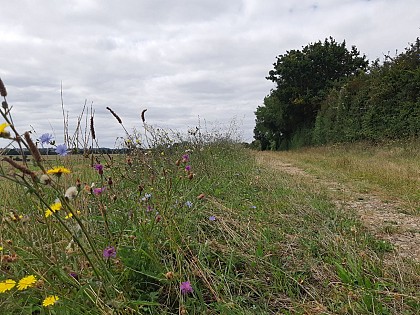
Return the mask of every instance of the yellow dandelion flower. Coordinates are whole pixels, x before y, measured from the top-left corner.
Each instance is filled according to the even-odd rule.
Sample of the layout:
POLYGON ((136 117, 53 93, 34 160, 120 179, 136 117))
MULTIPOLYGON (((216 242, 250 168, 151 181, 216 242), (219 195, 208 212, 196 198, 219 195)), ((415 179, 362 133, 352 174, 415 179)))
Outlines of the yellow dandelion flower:
MULTIPOLYGON (((65 217, 65 219, 69 219, 73 217, 73 213, 69 212, 65 217)), ((78 215, 81 213, 78 209, 76 212, 77 216, 78 215)))
POLYGON ((30 276, 25 277, 20 280, 19 281, 17 286, 18 290, 24 290, 30 287, 34 286, 34 285, 36 282, 36 277, 32 275, 28 275, 30 276))
POLYGON ((64 167, 60 166, 47 170, 47 174, 57 175, 55 176, 61 176, 63 174, 69 174, 71 171, 68 169, 64 167))
POLYGON ((13 289, 11 288, 15 287, 16 283, 15 281, 11 279, 8 279, 1 282, 0 283, 0 293, 3 293, 7 291, 13 289))
POLYGON ((50 207, 49 208, 45 210, 45 217, 47 217, 51 216, 54 212, 59 211, 62 207, 62 205, 60 201, 56 201, 54 204, 50 205, 50 207))
POLYGON ((53 305, 59 300, 59 297, 56 295, 52 295, 47 297, 43 300, 42 305, 45 307, 53 305))
POLYGON ((9 132, 5 131, 5 128, 9 126, 9 124, 7 123, 3 123, 1 124, 0 125, 0 137, 8 137, 10 135, 9 132))

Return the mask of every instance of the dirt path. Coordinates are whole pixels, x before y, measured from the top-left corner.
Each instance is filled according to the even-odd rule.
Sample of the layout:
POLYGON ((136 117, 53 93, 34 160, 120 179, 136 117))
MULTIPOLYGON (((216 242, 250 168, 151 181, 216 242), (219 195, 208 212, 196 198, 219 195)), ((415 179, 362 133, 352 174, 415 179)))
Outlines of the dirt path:
POLYGON ((297 176, 303 180, 325 187, 331 191, 331 197, 339 208, 356 211, 364 225, 376 236, 381 239, 386 240, 393 244, 396 250, 396 255, 406 258, 410 258, 420 263, 420 217, 401 212, 401 206, 396 202, 386 202, 379 197, 373 194, 363 193, 358 192, 349 185, 347 185, 326 179, 316 177, 293 165, 282 161, 275 152, 259 152, 255 155, 257 163, 294 176, 297 176))

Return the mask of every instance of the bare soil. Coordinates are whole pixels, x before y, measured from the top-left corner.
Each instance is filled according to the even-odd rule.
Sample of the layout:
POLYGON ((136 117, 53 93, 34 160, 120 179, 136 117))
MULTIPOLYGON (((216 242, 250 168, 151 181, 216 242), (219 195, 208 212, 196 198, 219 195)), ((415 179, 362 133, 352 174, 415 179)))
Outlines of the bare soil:
POLYGON ((255 157, 258 164, 267 166, 277 171, 283 172, 315 185, 319 185, 325 188, 330 192, 331 198, 338 207, 345 211, 354 211, 358 215, 365 226, 368 229, 379 239, 386 240, 393 244, 395 249, 395 254, 403 258, 408 258, 420 263, 420 217, 412 214, 404 213, 404 208, 401 203, 395 200, 383 200, 383 197, 373 193, 361 193, 354 187, 349 184, 344 184, 324 178, 320 178, 308 173, 304 170, 289 163, 282 161, 280 156, 274 152, 263 151, 255 153, 255 157))

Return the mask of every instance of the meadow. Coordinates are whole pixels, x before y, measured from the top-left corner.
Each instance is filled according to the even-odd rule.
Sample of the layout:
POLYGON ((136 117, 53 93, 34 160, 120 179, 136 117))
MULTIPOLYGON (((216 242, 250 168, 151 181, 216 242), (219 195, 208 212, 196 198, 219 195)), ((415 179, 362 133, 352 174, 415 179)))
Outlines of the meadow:
MULTIPOLYGON (((85 150, 86 154, 73 154, 65 144, 57 144, 49 134, 37 135, 17 132, 13 126, 9 107, 3 105, 0 135, 11 140, 16 148, 26 148, 32 155, 27 164, 4 155, 0 167, 0 206, 2 218, 0 228, 0 307, 2 314, 306 314, 416 314, 420 313, 419 294, 419 263, 398 257, 392 244, 376 237, 364 226, 354 211, 345 211, 337 206, 327 188, 307 181, 303 178, 257 162, 258 153, 245 148, 233 138, 230 132, 207 132, 199 128, 183 136, 150 127, 143 119, 144 133, 128 133, 123 145, 127 152, 119 155, 95 154, 85 150), (48 156, 39 154, 38 147, 41 143, 59 154, 48 156)), ((320 177, 335 174, 337 181, 353 182, 354 171, 345 172, 350 163, 360 160, 355 152, 326 155, 335 148, 329 148, 317 157, 309 151, 297 151, 279 154, 278 158, 291 162, 320 177)), ((401 196, 413 215, 419 212, 416 188, 400 189, 396 176, 388 176, 385 185, 380 176, 368 175, 365 170, 361 189, 375 189, 394 198, 401 196)), ((406 167, 418 173, 417 160, 407 154, 404 158, 406 167)), ((92 116, 87 129, 91 140, 96 139, 92 116)), ((378 170, 383 174, 390 167, 378 164, 378 170)), ((358 156, 370 155, 363 149, 358 156)), ((109 110, 119 124, 118 115, 109 110)))

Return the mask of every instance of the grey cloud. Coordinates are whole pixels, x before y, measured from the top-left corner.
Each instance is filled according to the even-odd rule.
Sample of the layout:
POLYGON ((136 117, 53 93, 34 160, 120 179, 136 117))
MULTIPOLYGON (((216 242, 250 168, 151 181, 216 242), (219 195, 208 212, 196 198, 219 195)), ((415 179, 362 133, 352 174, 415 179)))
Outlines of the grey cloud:
POLYGON ((22 132, 33 127, 39 133, 54 131, 58 138, 62 139, 62 120, 60 90, 62 82, 65 110, 73 127, 85 101, 94 108, 97 133, 102 145, 113 145, 116 138, 125 136, 124 131, 105 108, 109 105, 122 117, 127 130, 140 127, 140 111, 148 107, 147 122, 166 128, 185 130, 197 125, 199 116, 202 121, 229 126, 230 120, 237 119, 245 138, 251 140, 255 117, 254 112, 274 85, 265 79, 277 55, 332 35, 338 41, 346 40, 348 45, 355 45, 372 60, 396 49, 403 50, 418 34, 418 19, 415 15, 418 1, 408 0, 403 3, 390 0, 298 1, 216 0, 148 1, 113 1, 85 0, 36 2, 18 1, 1 1, 0 37, 3 43, 0 53, 0 75, 9 89, 9 103, 14 105, 13 112, 16 124, 22 132))

